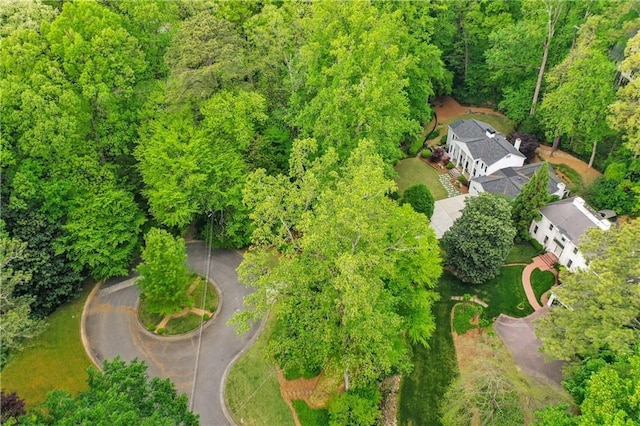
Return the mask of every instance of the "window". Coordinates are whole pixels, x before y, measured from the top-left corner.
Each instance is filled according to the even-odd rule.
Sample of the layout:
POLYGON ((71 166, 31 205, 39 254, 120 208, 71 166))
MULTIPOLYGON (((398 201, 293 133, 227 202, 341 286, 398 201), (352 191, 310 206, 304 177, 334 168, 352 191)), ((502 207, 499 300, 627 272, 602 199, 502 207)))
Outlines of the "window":
POLYGON ((578 253, 578 249, 576 246, 573 250, 573 253, 576 254, 578 253))
POLYGON ((554 227, 554 225, 552 224, 549 225, 549 230, 553 231, 554 227))
POLYGON ((544 240, 544 244, 546 244, 548 242, 549 238, 548 236, 545 236, 544 240))
POLYGON ((533 233, 536 234, 537 234, 538 228, 537 224, 534 228, 533 233))
POLYGON ((573 264, 573 260, 569 260, 567 264, 567 268, 571 268, 572 264, 573 264))

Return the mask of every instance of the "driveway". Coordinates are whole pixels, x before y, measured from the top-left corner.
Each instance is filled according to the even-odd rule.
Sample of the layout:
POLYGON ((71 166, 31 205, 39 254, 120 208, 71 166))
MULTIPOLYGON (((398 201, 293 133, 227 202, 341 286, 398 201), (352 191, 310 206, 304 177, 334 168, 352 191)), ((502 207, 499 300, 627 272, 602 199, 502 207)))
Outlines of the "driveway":
POLYGON ((502 314, 498 318, 494 325, 494 329, 501 338, 517 364, 526 374, 544 381, 550 381, 561 387, 563 362, 557 360, 553 361, 547 360, 543 354, 538 351, 542 341, 535 336, 533 321, 537 318, 545 314, 549 308, 545 306, 532 314, 524 318, 515 318, 502 314))
POLYGON ((258 324, 243 336, 238 336, 233 328, 226 323, 235 311, 244 309, 242 298, 251 291, 237 281, 236 269, 242 260, 242 253, 234 250, 212 250, 210 259, 206 245, 201 242, 187 243, 188 263, 194 270, 204 276, 209 268, 209 277, 218 287, 221 303, 214 319, 199 332, 183 337, 163 337, 154 335, 146 331, 137 320, 136 307, 139 297, 139 291, 134 285, 135 275, 119 281, 109 281, 93 292, 85 307, 82 330, 86 349, 91 358, 98 364, 117 355, 128 361, 137 358, 147 361, 149 375, 169 378, 174 382, 179 393, 186 393, 189 397, 192 410, 200 415, 201 424, 207 426, 219 426, 233 424, 224 404, 223 392, 226 373, 237 356, 251 344, 259 328, 258 324))
POLYGON ((463 194, 461 195, 452 197, 436 201, 434 205, 434 212, 431 218, 430 224, 436 234, 436 238, 440 239, 444 234, 462 214, 462 211, 465 206, 465 199, 471 195, 467 194, 463 194))

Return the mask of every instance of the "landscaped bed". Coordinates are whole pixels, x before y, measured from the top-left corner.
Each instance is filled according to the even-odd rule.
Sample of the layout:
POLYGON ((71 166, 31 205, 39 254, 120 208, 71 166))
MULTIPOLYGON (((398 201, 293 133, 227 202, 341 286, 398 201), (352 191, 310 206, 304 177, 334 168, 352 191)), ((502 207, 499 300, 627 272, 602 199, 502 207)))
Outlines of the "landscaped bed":
POLYGON ((426 164, 420 158, 408 158, 397 163, 394 167, 399 176, 395 180, 398 187, 399 194, 402 195, 405 189, 412 185, 420 183, 426 185, 431 192, 435 200, 445 199, 448 195, 445 189, 439 181, 439 173, 434 169, 426 164))
POLYGON ((183 334, 195 330, 211 318, 218 305, 218 295, 215 287, 203 277, 195 274, 192 277, 191 291, 190 293, 193 298, 193 309, 206 311, 202 315, 198 312, 188 311, 179 316, 172 317, 163 327, 159 327, 164 318, 165 319, 164 315, 149 312, 143 298, 138 305, 138 318, 141 323, 147 330, 155 332, 159 334, 174 335, 183 334))

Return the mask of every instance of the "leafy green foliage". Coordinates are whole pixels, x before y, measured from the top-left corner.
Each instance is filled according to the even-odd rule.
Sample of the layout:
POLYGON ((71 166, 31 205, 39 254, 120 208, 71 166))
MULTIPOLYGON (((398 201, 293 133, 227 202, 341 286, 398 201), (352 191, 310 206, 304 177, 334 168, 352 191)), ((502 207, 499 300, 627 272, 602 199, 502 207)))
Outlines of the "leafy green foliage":
POLYGON ((549 167, 547 163, 543 163, 531 178, 531 180, 523 187, 518 195, 512 203, 512 218, 520 239, 527 240, 530 238, 529 231, 532 221, 540 215, 539 210, 546 205, 549 198, 548 189, 547 189, 549 178, 549 167))
POLYGON ((409 203, 417 213, 422 213, 429 218, 433 215, 434 205, 434 200, 433 196, 425 184, 415 184, 406 189, 400 202, 401 205, 409 203))
POLYGON ((25 211, 10 209, 5 209, 4 216, 9 234, 13 237, 25 242, 27 246, 23 256, 14 260, 13 266, 16 270, 29 271, 31 275, 31 281, 19 283, 15 288, 14 295, 19 296, 34 297, 31 307, 31 313, 39 317, 43 317, 52 313, 55 309, 78 295, 81 289, 85 276, 82 272, 78 272, 71 267, 71 263, 64 254, 57 254, 54 250, 54 242, 61 236, 63 231, 58 224, 51 223, 39 212, 29 210, 25 211))
POLYGON ((31 317, 31 305, 34 300, 33 296, 17 296, 13 294, 16 285, 28 283, 31 278, 29 272, 14 269, 13 262, 25 256, 26 243, 2 236, 0 240, 0 280, 1 284, 0 289, 0 370, 9 352, 16 352, 21 350, 25 341, 35 336, 42 331, 43 325, 40 321, 31 317))
POLYGON ((381 395, 377 389, 365 389, 357 391, 351 392, 346 392, 337 397, 331 404, 329 410, 330 419, 329 424, 331 426, 352 425, 357 426, 371 426, 377 423, 380 416, 379 403, 381 399, 381 395))
POLYGON ((142 292, 149 312, 167 315, 176 313, 186 306, 190 306, 193 302, 187 292, 190 282, 186 262, 187 255, 184 240, 180 238, 176 239, 163 229, 152 228, 145 237, 145 247, 142 253, 142 262, 137 269, 141 276, 136 282, 142 292))
POLYGON ((455 306, 453 310, 453 328, 456 333, 463 334, 467 331, 476 327, 471 321, 482 313, 482 307, 478 305, 466 303, 462 303, 455 306))
POLYGON ((139 240, 142 226, 146 220, 143 215, 130 192, 112 187, 96 188, 96 192, 83 199, 80 205, 70 211, 67 222, 63 227, 65 233, 57 242, 57 251, 66 253, 76 271, 81 271, 87 268, 95 279, 106 279, 116 276, 123 276, 128 274, 130 264, 139 247, 139 240))
POLYGON ((130 424, 153 425, 198 425, 198 416, 188 411, 188 401, 186 395, 178 395, 173 383, 167 379, 154 378, 150 379, 147 374, 147 366, 143 361, 134 360, 128 364, 116 357, 113 361, 105 360, 102 371, 89 367, 88 389, 74 398, 65 390, 52 391, 48 396, 43 410, 21 418, 22 425, 84 424, 130 424))
POLYGON ((317 147, 313 140, 302 140, 294 145, 289 176, 267 176, 260 169, 250 176, 245 189, 245 201, 252 209, 251 217, 255 225, 254 240, 256 247, 248 252, 239 270, 240 280, 258 289, 244 301, 253 309, 234 318, 238 323, 258 317, 271 306, 285 326, 272 336, 270 350, 282 363, 310 369, 322 367, 330 357, 347 372, 354 387, 364 386, 395 370, 405 371, 408 364, 408 347, 403 335, 413 342, 425 342, 435 326, 429 310, 435 296, 430 290, 440 272, 435 236, 422 217, 407 206, 401 207, 387 197, 394 184, 385 178, 382 159, 374 153, 372 143, 364 140, 336 174, 336 156, 333 150, 313 160, 317 147))
POLYGON ((556 290, 557 297, 570 309, 559 308, 552 310, 537 325, 537 334, 543 341, 542 350, 559 359, 569 360, 597 355, 605 350, 618 355, 630 354, 640 338, 640 325, 639 321, 640 303, 640 287, 636 284, 640 276, 639 247, 640 220, 637 219, 605 232, 596 228, 588 231, 586 237, 581 243, 580 248, 590 267, 572 274, 564 272, 560 277, 563 285, 556 290))
POLYGON ((468 198, 461 217, 456 220, 452 226, 443 236, 442 243, 447 255, 446 262, 455 272, 462 281, 474 284, 480 284, 496 276, 513 246, 513 239, 516 233, 511 221, 511 207, 506 199, 484 192, 477 197, 468 198))
POLYGON ((297 414, 301 424, 305 426, 321 426, 329 424, 329 414, 328 410, 324 409, 311 409, 304 400, 293 400, 292 403, 297 414))

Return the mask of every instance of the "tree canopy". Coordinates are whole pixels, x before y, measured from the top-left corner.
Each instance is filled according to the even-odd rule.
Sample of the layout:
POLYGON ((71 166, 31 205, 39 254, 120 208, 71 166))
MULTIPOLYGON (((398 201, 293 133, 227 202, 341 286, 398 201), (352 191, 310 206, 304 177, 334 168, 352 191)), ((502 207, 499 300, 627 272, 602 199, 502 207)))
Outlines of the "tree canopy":
POLYGON ((399 206, 386 196, 395 186, 384 177, 383 160, 375 153, 372 142, 362 141, 343 167, 336 167, 337 156, 331 149, 324 156, 316 157, 317 145, 312 139, 294 144, 289 176, 268 177, 260 169, 250 176, 245 191, 245 201, 251 207, 255 230, 253 238, 255 246, 247 253, 239 269, 240 279, 258 290, 245 299, 251 310, 235 318, 238 322, 258 317, 267 309, 272 308, 281 326, 271 337, 270 350, 286 369, 291 366, 311 370, 322 368, 330 357, 343 368, 352 386, 364 386, 395 370, 405 371, 409 365, 407 339, 424 344, 434 328, 430 307, 436 296, 431 289, 441 271, 435 235, 423 218, 408 206, 399 206), (263 197, 264 190, 272 196, 263 197))
POLYGON ((483 193, 478 196, 466 198, 462 216, 457 219, 443 237, 442 242, 446 255, 446 262, 462 281, 474 284, 482 283, 497 275, 513 245, 513 240, 516 234, 511 217, 511 206, 507 200, 496 195, 488 193, 483 193))
POLYGON ((554 291, 566 309, 561 307, 551 310, 548 315, 541 319, 536 328, 537 335, 542 339, 542 350, 558 359, 569 360, 598 355, 602 350, 622 355, 632 353, 634 347, 640 339, 640 263, 638 259, 640 252, 640 221, 636 219, 619 227, 604 231, 596 228, 589 230, 581 243, 580 248, 588 263, 588 268, 580 270, 575 273, 562 272, 560 278, 563 285, 554 291))
POLYGON ((534 174, 529 182, 522 188, 520 193, 515 199, 512 204, 512 217, 517 233, 522 240, 526 240, 530 238, 529 229, 533 220, 540 215, 539 210, 546 205, 549 198, 548 189, 547 189, 549 178, 549 166, 545 161, 534 174))
POLYGON ((37 411, 20 419, 21 424, 30 425, 86 424, 106 425, 127 424, 174 426, 172 425, 198 425, 198 415, 191 413, 188 408, 188 401, 186 395, 178 395, 172 382, 168 379, 150 378, 147 373, 147 367, 144 362, 136 360, 127 363, 119 358, 105 360, 102 372, 92 367, 88 369, 88 390, 81 392, 75 397, 63 390, 56 390, 48 394, 42 411, 37 411))

